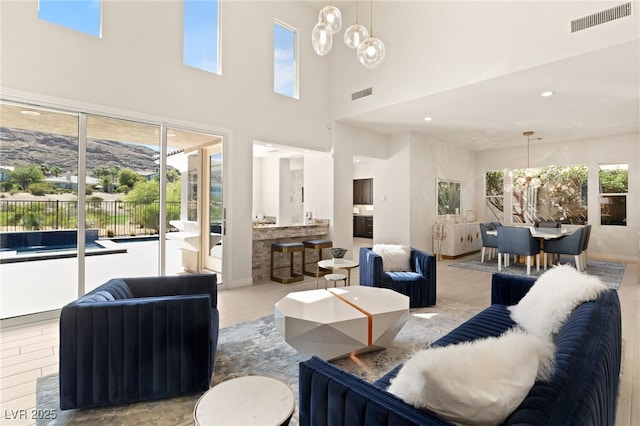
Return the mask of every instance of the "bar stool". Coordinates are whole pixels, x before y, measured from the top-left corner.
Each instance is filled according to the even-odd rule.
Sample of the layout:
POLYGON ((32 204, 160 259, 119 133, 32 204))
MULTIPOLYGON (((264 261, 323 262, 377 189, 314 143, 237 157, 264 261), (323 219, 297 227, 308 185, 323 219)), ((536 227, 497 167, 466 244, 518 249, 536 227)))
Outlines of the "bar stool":
POLYGON ((294 282, 298 282, 303 280, 303 274, 294 274, 294 252, 302 252, 304 256, 304 246, 302 243, 292 242, 280 242, 271 244, 271 280, 286 284, 294 282), (274 267, 274 253, 290 253, 290 261, 289 265, 280 267, 274 267), (274 275, 275 270, 287 268, 289 269, 289 277, 278 277, 274 275))
POLYGON ((343 285, 346 286, 347 276, 343 274, 327 274, 324 276, 325 280, 325 289, 327 289, 327 282, 331 281, 334 283, 334 287, 337 287, 337 282, 342 281, 343 281, 343 285))
POLYGON ((329 271, 320 271, 317 276, 315 270, 311 271, 308 271, 306 267, 307 265, 315 263, 314 261, 310 262, 307 262, 306 257, 306 250, 313 250, 318 252, 318 257, 317 261, 323 260, 322 251, 323 249, 332 248, 332 241, 330 240, 316 239, 318 240, 309 240, 303 241, 304 248, 303 253, 303 274, 316 277, 325 275, 329 271))

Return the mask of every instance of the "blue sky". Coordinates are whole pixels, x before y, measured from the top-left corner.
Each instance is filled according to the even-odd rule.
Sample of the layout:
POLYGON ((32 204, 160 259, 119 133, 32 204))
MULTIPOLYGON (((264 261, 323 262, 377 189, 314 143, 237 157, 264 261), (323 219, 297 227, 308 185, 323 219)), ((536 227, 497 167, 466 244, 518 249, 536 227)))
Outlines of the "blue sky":
POLYGON ((39 0, 38 18, 57 24, 97 37, 101 37, 101 0, 39 0))
POLYGON ((218 13, 219 9, 217 0, 184 0, 184 41, 183 62, 188 65, 214 73, 219 73, 218 60, 218 13))
POLYGON ((288 29, 276 23, 274 26, 274 91, 291 97, 295 97, 295 48, 296 36, 295 32, 288 29))

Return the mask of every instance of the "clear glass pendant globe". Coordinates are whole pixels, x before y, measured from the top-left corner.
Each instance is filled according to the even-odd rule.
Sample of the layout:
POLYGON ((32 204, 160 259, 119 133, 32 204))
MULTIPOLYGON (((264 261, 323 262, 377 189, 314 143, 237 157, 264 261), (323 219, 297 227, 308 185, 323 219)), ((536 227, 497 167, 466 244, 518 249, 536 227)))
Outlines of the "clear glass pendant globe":
POLYGON ((339 9, 333 6, 326 6, 319 12, 319 21, 324 23, 328 25, 333 34, 339 32, 342 26, 342 18, 341 13, 339 9))
POLYGON ((347 46, 353 49, 355 49, 359 46, 361 42, 369 37, 368 30, 363 26, 358 24, 354 24, 349 27, 345 30, 344 37, 344 41, 347 46))
POLYGON ((384 44, 379 39, 373 38, 367 38, 357 47, 357 58, 364 66, 370 69, 376 68, 379 64, 383 62, 386 53, 384 44))
POLYGON ((314 27, 312 31, 312 45, 314 50, 318 55, 323 56, 330 52, 332 48, 332 32, 328 26, 322 22, 318 22, 314 27))

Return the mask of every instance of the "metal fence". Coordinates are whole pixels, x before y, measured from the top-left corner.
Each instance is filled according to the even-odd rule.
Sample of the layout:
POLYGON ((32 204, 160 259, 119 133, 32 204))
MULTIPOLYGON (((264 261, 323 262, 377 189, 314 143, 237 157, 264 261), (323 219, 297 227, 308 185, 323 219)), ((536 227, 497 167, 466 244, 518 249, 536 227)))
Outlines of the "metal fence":
MULTIPOLYGON (((85 207, 87 228, 99 228, 99 237, 113 237, 157 234, 159 229, 159 216, 160 206, 159 202, 94 201, 86 201, 85 207)), ((78 203, 74 201, 0 200, 0 231, 48 230, 53 229, 77 229, 78 203)), ((167 226, 171 220, 180 218, 180 202, 167 202, 167 226)), ((190 217, 195 217, 197 207, 195 203, 191 203, 188 207, 190 217)))

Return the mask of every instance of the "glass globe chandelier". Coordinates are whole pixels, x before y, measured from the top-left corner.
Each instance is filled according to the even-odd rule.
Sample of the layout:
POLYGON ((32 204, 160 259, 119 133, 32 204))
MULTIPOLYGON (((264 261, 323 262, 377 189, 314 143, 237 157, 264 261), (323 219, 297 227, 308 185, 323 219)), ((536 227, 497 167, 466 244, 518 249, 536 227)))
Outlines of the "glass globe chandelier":
POLYGON ((373 7, 373 0, 371 0, 370 25, 370 37, 366 38, 358 45, 357 52, 357 57, 360 63, 362 63, 366 68, 373 69, 382 63, 386 55, 386 50, 384 45, 381 40, 378 39, 373 36, 373 27, 372 23, 373 7))
POLYGON ((358 23, 358 3, 356 0, 356 23, 348 27, 345 31, 344 38, 344 42, 348 47, 353 49, 357 49, 361 42, 369 37, 369 33, 366 27, 363 26, 358 23))
POLYGON ((342 16, 340 10, 336 7, 329 5, 322 8, 319 14, 319 22, 322 22, 328 25, 333 34, 338 33, 342 27, 342 16))
POLYGON ((332 47, 332 40, 333 34, 329 26, 323 22, 318 22, 314 27, 312 31, 312 45, 314 50, 317 55, 323 56, 327 54, 331 51, 332 47))
MULTIPOLYGON (((531 137, 535 133, 532 131, 525 131, 522 135, 527 137, 527 167, 525 170, 525 175, 518 178, 518 183, 523 187, 528 187, 536 189, 540 187, 542 183, 538 177, 535 177, 535 170, 530 168, 530 143, 531 137)), ((535 138, 532 140, 541 140, 541 138, 535 138)))
POLYGON ((503 170, 504 176, 504 181, 503 188, 505 192, 510 193, 514 188, 520 191, 528 189, 537 189, 541 187, 543 183, 539 177, 535 176, 537 170, 530 167, 530 140, 540 140, 543 138, 530 138, 534 135, 534 131, 523 131, 523 136, 527 137, 527 166, 524 172, 524 176, 519 176, 515 181, 515 185, 513 180, 514 174, 512 170, 507 168, 503 170))

